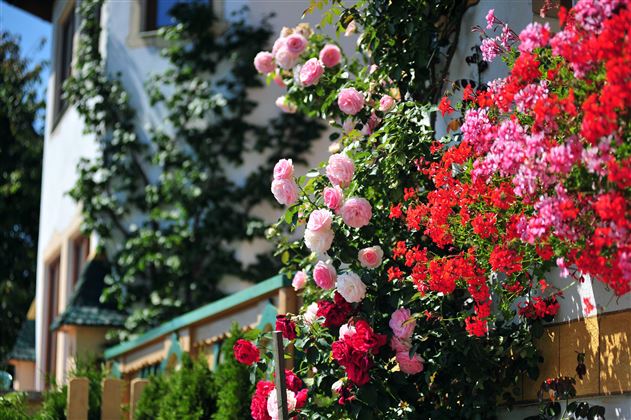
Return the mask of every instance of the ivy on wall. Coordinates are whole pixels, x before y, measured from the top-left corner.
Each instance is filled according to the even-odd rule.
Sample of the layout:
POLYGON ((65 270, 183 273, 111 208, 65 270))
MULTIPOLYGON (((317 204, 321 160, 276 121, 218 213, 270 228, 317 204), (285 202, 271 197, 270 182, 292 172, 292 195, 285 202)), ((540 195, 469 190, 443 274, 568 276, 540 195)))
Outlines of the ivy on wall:
POLYGON ((248 89, 259 87, 260 83, 251 64, 255 54, 265 46, 272 32, 266 19, 259 27, 248 24, 244 10, 219 34, 217 20, 208 4, 178 4, 171 12, 177 23, 161 30, 161 35, 169 45, 161 52, 171 65, 166 71, 151 78, 146 87, 152 104, 165 111, 165 123, 141 132, 128 95, 120 81, 108 73, 98 49, 100 27, 97 18, 103 0, 87 0, 80 3, 81 23, 74 74, 65 85, 65 91, 85 122, 86 133, 95 135, 100 154, 94 159, 80 161, 79 178, 69 194, 82 205, 85 229, 97 233, 114 268, 103 298, 119 300, 121 307, 132 308, 121 339, 129 332, 135 333, 220 297, 219 282, 226 274, 260 281, 277 272, 278 267, 269 254, 258 255, 257 263, 245 267, 234 255, 235 243, 263 237, 265 223, 252 212, 256 206, 271 199, 268 175, 280 156, 291 155, 299 162, 323 128, 321 124, 296 115, 281 115, 263 125, 252 123, 249 118, 258 105, 247 96, 248 89), (258 164, 243 182, 234 182, 229 171, 241 168, 248 154, 259 154, 258 164))

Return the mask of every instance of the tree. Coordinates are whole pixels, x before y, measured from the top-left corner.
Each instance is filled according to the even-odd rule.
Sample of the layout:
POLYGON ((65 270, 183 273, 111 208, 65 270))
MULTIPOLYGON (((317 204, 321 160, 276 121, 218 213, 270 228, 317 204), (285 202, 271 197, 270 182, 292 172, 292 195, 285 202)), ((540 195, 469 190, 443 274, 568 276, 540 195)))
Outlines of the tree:
POLYGON ((34 294, 36 278, 36 264, 41 176, 41 163, 43 144, 40 121, 44 103, 38 96, 37 90, 43 63, 33 64, 21 55, 19 40, 9 32, 0 32, 0 256, 0 347, 0 361, 4 358, 13 345, 34 294))

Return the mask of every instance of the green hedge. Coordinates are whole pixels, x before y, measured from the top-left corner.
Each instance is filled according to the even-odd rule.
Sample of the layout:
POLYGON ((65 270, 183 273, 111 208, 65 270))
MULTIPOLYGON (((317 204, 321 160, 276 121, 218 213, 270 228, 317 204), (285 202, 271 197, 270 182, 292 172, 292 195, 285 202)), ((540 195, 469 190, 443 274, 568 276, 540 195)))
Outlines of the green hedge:
POLYGON ((249 418, 249 406, 250 396, 253 391, 248 368, 235 361, 232 349, 234 342, 243 336, 238 325, 233 324, 229 338, 223 343, 222 361, 214 373, 208 368, 206 357, 200 357, 195 361, 191 361, 188 355, 183 355, 182 366, 164 374, 151 376, 148 384, 143 392, 135 412, 135 418, 139 420, 229 420, 249 418))

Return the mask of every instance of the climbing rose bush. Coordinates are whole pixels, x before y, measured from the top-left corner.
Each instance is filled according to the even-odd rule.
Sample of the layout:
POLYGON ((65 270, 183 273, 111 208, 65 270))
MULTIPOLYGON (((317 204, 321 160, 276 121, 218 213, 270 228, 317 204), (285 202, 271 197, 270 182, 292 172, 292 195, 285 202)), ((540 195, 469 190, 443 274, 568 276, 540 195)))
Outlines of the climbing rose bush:
MULTIPOLYGON (((630 16, 628 1, 584 2, 560 13, 563 30, 554 35, 546 25, 531 24, 518 35, 490 11, 481 46, 482 56, 490 61, 500 56, 509 64, 509 75, 481 86, 472 82, 463 88, 459 105, 445 96, 436 109, 400 96, 397 75, 385 75, 371 63, 336 55, 335 43, 304 25, 283 31, 273 50, 276 69, 266 67, 270 56, 262 55, 257 66, 272 80, 288 89, 281 103, 293 110, 325 118, 335 130, 330 159, 308 173, 298 173, 289 160, 279 162, 271 189, 287 210, 281 220, 269 230, 269 237, 278 241, 278 252, 288 277, 293 277, 304 304, 299 314, 280 315, 276 325, 293 348, 296 371, 310 392, 300 407, 295 392, 287 395, 292 414, 309 418, 482 418, 496 411, 499 398, 512 401, 511 391, 522 384, 523 374, 536 380, 540 358, 532 340, 542 335, 542 323, 555 317, 564 291, 545 280, 553 268, 568 279, 567 288, 590 277, 607 285, 617 297, 629 293, 631 150, 629 143, 630 62, 628 29, 630 16), (434 110, 449 122, 450 133, 438 141, 430 123, 434 110), (310 63, 304 79, 300 69, 310 63), (278 181, 287 183, 280 192, 278 181)), ((268 404, 273 383, 261 380, 251 403, 254 419, 275 418, 275 402, 268 404)), ((271 360, 268 353, 253 369, 265 372, 271 360)))

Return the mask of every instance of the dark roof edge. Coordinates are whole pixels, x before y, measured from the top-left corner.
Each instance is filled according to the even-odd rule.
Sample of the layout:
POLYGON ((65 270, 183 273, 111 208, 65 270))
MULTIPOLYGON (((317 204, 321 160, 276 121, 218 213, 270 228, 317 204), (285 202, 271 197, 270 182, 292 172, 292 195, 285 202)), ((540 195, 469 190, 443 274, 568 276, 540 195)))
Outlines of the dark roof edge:
POLYGON ((54 0, 5 0, 10 4, 48 22, 52 22, 52 15, 54 0))

